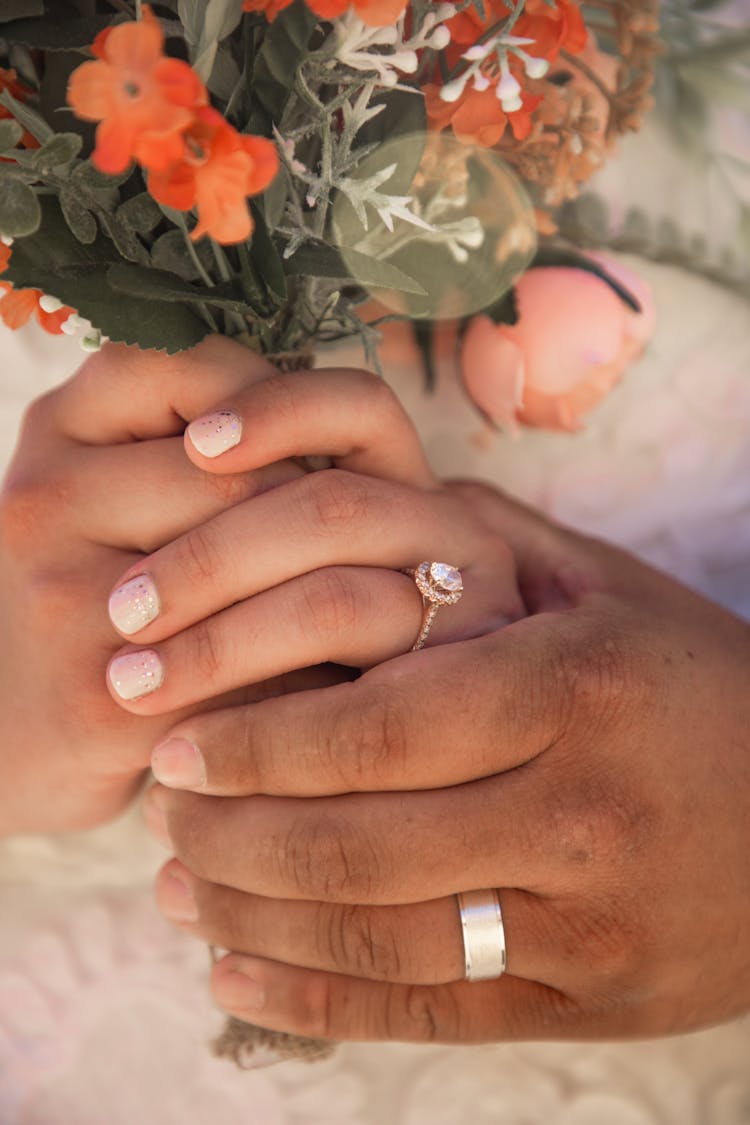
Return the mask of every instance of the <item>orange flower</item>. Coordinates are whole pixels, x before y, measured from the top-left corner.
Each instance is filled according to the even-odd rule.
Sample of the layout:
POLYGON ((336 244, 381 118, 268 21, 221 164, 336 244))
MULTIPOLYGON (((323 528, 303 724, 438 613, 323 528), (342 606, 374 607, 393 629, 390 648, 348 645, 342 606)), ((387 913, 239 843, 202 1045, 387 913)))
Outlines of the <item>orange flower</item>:
MULTIPOLYGON (((7 90, 17 100, 24 101, 32 91, 18 81, 15 70, 0 69, 0 92, 7 90)), ((21 146, 27 149, 39 148, 39 142, 25 129, 19 142, 21 146)), ((12 112, 0 104, 0 120, 13 118, 12 112)), ((4 162, 9 158, 2 158, 4 162)))
MULTIPOLYGON (((352 0, 357 16, 366 24, 375 27, 385 26, 394 22, 403 14, 408 0, 352 0)), ((326 20, 330 20, 342 15, 353 5, 351 0, 306 0, 308 7, 317 15, 326 20)), ((263 12, 271 23, 282 10, 288 7, 292 0, 243 0, 243 10, 249 12, 263 12)))
POLYGON ((207 234, 220 243, 234 243, 246 240, 252 232, 253 222, 246 201, 246 197, 266 190, 278 170, 278 155, 272 142, 264 138, 240 134, 213 108, 207 107, 197 110, 193 124, 184 135, 185 156, 162 172, 152 172, 149 178, 149 191, 158 202, 182 211, 197 207, 199 222, 190 236, 195 240, 207 234))
MULTIPOLYGON (((75 312, 71 307, 63 306, 54 313, 48 313, 39 304, 43 294, 40 290, 31 288, 15 290, 11 283, 0 281, 0 289, 4 294, 0 299, 0 318, 9 329, 17 329, 25 325, 34 313, 43 329, 55 335, 62 334, 62 324, 75 312)), ((10 260, 11 249, 0 242, 0 273, 4 272, 10 260)))
POLYGON ((184 154, 182 134, 192 122, 194 109, 207 103, 207 93, 198 76, 186 62, 163 56, 163 36, 160 25, 148 6, 144 6, 143 20, 119 24, 99 35, 94 44, 95 61, 85 62, 72 73, 68 89, 68 101, 77 116, 85 120, 99 121, 92 161, 101 172, 112 174, 123 172, 134 158, 149 169, 162 170, 184 154))
POLYGON ((543 100, 540 96, 530 94, 523 90, 521 94, 522 106, 520 110, 505 112, 493 86, 481 92, 469 84, 457 102, 445 102, 440 95, 440 86, 427 84, 424 89, 427 112, 431 123, 440 130, 450 125, 456 138, 463 143, 491 147, 495 146, 502 139, 509 123, 516 140, 523 140, 530 134, 532 123, 531 114, 543 100))

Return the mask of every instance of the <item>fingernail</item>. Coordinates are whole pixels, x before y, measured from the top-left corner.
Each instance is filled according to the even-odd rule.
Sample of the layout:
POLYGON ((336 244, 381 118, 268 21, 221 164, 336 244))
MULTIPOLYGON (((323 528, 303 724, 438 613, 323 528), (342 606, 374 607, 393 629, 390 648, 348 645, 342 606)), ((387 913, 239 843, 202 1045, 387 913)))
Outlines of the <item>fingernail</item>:
POLYGON ((238 444, 242 433, 242 420, 234 411, 218 411, 192 421, 187 428, 188 437, 195 448, 205 457, 215 458, 238 444))
POLYGON ((109 616, 115 627, 122 633, 129 635, 138 632, 158 616, 161 608, 158 594, 153 580, 148 574, 141 574, 127 581, 115 589, 109 598, 109 616))
POLYGON ((222 974, 217 978, 214 987, 215 996, 221 1006, 226 1009, 259 1012, 265 1005, 266 995, 265 989, 258 981, 242 972, 236 970, 222 974))
POLYGON ((109 680, 116 694, 123 700, 132 701, 151 693, 160 687, 164 678, 163 664, 154 650, 140 650, 114 658, 109 666, 108 673, 109 680))
POLYGON ((167 825, 166 812, 163 802, 163 796, 156 787, 145 795, 142 806, 142 813, 145 824, 149 832, 161 843, 171 850, 171 841, 167 825))
POLYGON ((205 786, 207 778, 205 762, 199 748, 186 739, 177 738, 168 740, 153 751, 151 759, 151 768, 157 780, 167 786, 175 788, 201 788, 205 786))
POLYGON ((175 921, 188 922, 194 922, 198 920, 199 914, 196 902, 191 889, 187 883, 172 872, 160 878, 158 889, 158 904, 161 911, 166 917, 175 921))

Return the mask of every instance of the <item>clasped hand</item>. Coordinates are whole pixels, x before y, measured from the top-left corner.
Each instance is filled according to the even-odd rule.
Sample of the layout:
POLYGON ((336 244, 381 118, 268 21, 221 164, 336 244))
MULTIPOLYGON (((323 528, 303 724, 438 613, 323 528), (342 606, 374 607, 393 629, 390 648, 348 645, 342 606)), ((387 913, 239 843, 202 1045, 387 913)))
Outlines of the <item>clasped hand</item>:
MULTIPOLYGON (((620 1037, 669 1033, 731 1018, 749 1005, 750 865, 747 842, 750 641, 747 625, 621 552, 562 529, 483 485, 436 482, 401 407, 381 383, 361 373, 327 371, 283 378, 215 340, 187 365, 205 378, 168 418, 175 435, 191 420, 183 456, 177 437, 155 440, 167 416, 151 419, 145 442, 128 445, 126 411, 102 472, 126 464, 135 505, 130 536, 112 544, 87 605, 110 583, 113 616, 128 643, 110 659, 108 708, 97 694, 105 729, 116 730, 121 749, 83 790, 108 791, 107 808, 119 807, 142 773, 145 741, 151 740, 157 784, 145 802, 148 824, 175 854, 158 877, 157 896, 164 913, 184 929, 232 952, 213 971, 215 997, 226 1010, 267 1027, 338 1039, 384 1038, 473 1042, 511 1038, 620 1037), (507 974, 497 981, 466 983, 455 893, 489 886, 500 889, 508 948, 507 974), (439 611, 425 651, 408 652, 420 628, 423 605, 404 570, 425 559, 449 562, 462 570, 466 592, 459 605, 439 611), (298 458, 313 454, 333 456, 333 469, 307 475, 298 458), (230 423, 233 444, 205 440, 230 423), (179 508, 182 484, 203 498, 179 508)), ((87 669, 115 646, 98 616, 87 669)), ((73 437, 91 455, 101 417, 73 437)), ((124 519, 115 503, 101 509, 102 529, 124 519)), ((69 782, 95 759, 78 755, 69 782)), ((186 374, 166 362, 178 387, 186 374)))

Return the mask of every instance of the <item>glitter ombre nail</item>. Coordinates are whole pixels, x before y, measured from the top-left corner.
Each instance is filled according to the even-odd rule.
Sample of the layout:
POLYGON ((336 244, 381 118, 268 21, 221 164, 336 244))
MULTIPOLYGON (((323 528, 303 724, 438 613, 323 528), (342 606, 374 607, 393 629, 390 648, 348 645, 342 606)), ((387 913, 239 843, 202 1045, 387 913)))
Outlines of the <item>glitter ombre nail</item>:
POLYGON ((242 435, 242 420, 234 411, 218 411, 194 420, 187 428, 187 435, 197 451, 207 458, 215 458, 238 444, 242 435))
POLYGON ((127 581, 114 590, 109 599, 109 616, 115 627, 124 635, 131 635, 139 631, 152 621, 160 614, 161 605, 154 581, 148 574, 141 574, 127 581))
POLYGON ((152 650, 139 650, 114 658, 109 666, 108 677, 112 688, 120 698, 126 701, 133 701, 153 692, 161 686, 164 678, 164 669, 157 653, 152 650))

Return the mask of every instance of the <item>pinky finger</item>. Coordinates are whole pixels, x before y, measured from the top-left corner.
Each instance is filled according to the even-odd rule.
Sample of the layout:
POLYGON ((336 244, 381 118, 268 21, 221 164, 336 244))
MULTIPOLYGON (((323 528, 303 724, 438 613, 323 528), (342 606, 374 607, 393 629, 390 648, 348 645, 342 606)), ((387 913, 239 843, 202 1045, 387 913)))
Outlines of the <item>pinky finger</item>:
POLYGON ((214 966, 211 989, 219 1006, 239 1019, 271 1030, 336 1041, 395 1041, 453 1043, 476 1043, 539 1038, 564 1038, 574 1033, 578 1006, 553 988, 507 975, 490 982, 460 982, 441 985, 411 985, 368 980, 285 965, 278 962, 230 953, 214 966))

